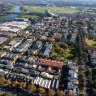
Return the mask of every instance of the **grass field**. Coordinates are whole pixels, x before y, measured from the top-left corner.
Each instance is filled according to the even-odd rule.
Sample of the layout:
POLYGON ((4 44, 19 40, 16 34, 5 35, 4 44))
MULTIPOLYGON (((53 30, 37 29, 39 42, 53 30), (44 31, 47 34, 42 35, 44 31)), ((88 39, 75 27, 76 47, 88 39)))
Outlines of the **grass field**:
POLYGON ((15 6, 10 6, 12 7, 8 7, 11 9, 6 12, 14 12, 14 10, 15 6))
POLYGON ((21 18, 38 18, 38 16, 34 15, 22 15, 21 18))
POLYGON ((24 9, 30 12, 41 13, 45 13, 45 10, 47 10, 53 13, 61 14, 68 13, 72 14, 80 11, 76 10, 78 9, 69 8, 55 7, 42 7, 30 6, 32 7, 28 6, 23 6, 24 9))
POLYGON ((89 46, 93 46, 96 47, 96 41, 95 41, 91 39, 85 38, 86 42, 89 46))

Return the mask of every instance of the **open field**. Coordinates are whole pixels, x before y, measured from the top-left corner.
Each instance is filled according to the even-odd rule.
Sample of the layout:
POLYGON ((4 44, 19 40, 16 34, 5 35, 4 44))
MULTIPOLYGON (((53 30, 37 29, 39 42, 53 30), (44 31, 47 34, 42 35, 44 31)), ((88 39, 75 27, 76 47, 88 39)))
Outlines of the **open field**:
POLYGON ((85 38, 86 42, 89 46, 93 46, 96 47, 96 41, 95 41, 91 39, 85 38))
POLYGON ((38 16, 34 15, 22 15, 21 18, 38 18, 38 16))
POLYGON ((28 11, 31 12, 41 13, 45 13, 45 10, 47 10, 53 13, 61 14, 68 13, 72 14, 80 11, 76 10, 78 9, 69 8, 55 7, 42 7, 30 6, 32 7, 28 6, 24 6, 23 8, 28 11))

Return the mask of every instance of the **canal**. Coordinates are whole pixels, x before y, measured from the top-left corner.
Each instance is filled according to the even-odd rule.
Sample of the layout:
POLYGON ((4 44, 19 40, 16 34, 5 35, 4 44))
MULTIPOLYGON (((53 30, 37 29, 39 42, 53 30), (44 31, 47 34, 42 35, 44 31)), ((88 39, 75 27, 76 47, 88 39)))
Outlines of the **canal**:
POLYGON ((21 14, 20 6, 16 6, 14 9, 14 12, 12 13, 15 13, 10 15, 10 16, 3 18, 0 22, 0 24, 6 21, 8 21, 12 19, 13 19, 19 15, 20 12, 21 14))

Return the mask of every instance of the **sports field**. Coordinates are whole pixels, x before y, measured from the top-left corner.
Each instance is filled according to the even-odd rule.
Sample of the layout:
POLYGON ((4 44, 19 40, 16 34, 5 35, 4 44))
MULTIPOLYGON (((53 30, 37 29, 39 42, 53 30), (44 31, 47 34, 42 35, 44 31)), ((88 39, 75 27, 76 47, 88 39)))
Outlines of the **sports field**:
POLYGON ((41 13, 45 13, 45 10, 47 10, 53 13, 61 14, 68 13, 72 14, 80 11, 78 11, 78 10, 73 8, 69 8, 57 7, 44 7, 30 6, 23 6, 24 9, 30 12, 41 13))

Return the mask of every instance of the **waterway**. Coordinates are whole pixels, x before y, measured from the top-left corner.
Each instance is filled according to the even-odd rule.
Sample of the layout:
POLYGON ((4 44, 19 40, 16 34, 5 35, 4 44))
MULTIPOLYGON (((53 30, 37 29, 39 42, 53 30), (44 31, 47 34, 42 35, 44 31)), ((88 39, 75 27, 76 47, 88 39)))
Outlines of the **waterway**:
POLYGON ((13 19, 19 15, 20 12, 21 14, 20 6, 16 6, 14 9, 13 15, 12 13, 10 16, 3 18, 0 22, 0 24, 6 21, 8 21, 13 19))

